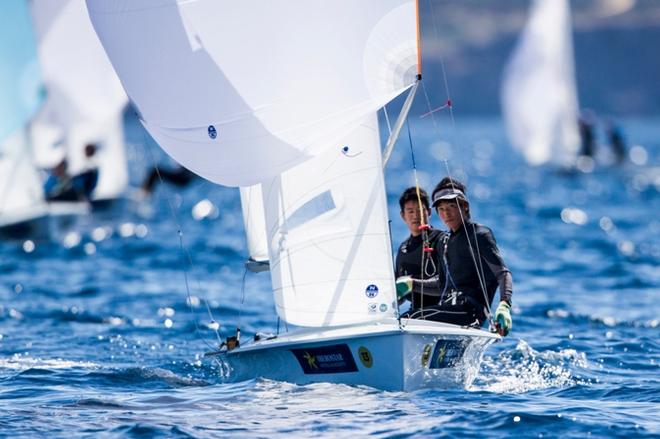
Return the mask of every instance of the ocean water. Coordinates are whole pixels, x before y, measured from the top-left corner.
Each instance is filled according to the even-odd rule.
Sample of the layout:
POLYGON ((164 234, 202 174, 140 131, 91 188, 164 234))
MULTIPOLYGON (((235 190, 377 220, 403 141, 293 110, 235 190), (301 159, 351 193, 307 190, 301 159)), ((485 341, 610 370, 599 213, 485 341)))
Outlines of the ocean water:
MULTIPOLYGON (((448 171, 468 182, 474 218, 492 228, 514 276, 513 332, 486 352, 477 380, 469 389, 401 393, 331 384, 297 385, 260 379, 223 385, 217 365, 202 356, 217 343, 214 321, 223 337, 231 333, 239 322, 245 338, 257 331, 275 332, 277 326, 267 273, 246 275, 243 289, 245 245, 238 193, 200 180, 184 191, 161 186, 148 204, 129 202, 106 213, 89 216, 51 242, 1 241, 0 247, 0 437, 396 437, 659 437, 660 429, 660 119, 622 120, 629 143, 631 160, 621 166, 599 164, 590 172, 565 173, 550 167, 530 168, 508 147, 499 119, 458 119, 455 126, 442 119, 437 130, 428 122, 412 124, 411 133, 420 182, 429 190, 448 171)), ((412 182, 410 149, 403 135, 386 173, 393 235, 397 241, 407 236, 396 206, 399 192, 412 182)), ((133 120, 126 121, 134 182, 162 155, 133 120)))

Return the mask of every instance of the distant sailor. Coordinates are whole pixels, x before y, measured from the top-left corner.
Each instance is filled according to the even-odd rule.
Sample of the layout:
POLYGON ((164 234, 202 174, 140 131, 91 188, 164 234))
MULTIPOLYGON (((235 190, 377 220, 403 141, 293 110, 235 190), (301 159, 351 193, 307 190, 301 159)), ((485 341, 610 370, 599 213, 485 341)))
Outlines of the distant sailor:
POLYGON ((449 234, 443 237, 439 250, 440 258, 439 275, 432 281, 427 280, 423 283, 437 282, 441 291, 439 304, 424 308, 412 317, 444 322, 467 326, 481 326, 488 318, 488 310, 498 287, 500 291, 500 302, 495 312, 494 319, 500 335, 507 335, 512 325, 510 313, 512 290, 512 277, 501 256, 492 232, 488 227, 472 222, 465 186, 458 181, 445 177, 436 187, 433 192, 433 204, 442 220, 450 230, 449 234))
POLYGON ((578 122, 581 144, 580 155, 592 158, 595 156, 595 147, 596 147, 594 130, 596 121, 595 115, 592 110, 587 109, 582 112, 579 118, 578 122))
POLYGON ((608 119, 605 124, 606 133, 611 149, 617 164, 621 164, 625 161, 627 150, 625 139, 621 127, 612 119, 608 119))
POLYGON ((84 170, 77 175, 71 176, 68 171, 68 162, 65 157, 51 171, 44 185, 45 196, 47 201, 89 201, 96 186, 98 181, 99 171, 94 159, 97 147, 93 144, 89 144, 85 146, 84 152, 86 161, 84 170))
POLYGON ((152 194, 156 185, 159 181, 171 183, 178 187, 187 187, 195 178, 195 174, 183 166, 178 166, 174 169, 170 169, 154 166, 154 167, 143 182, 141 189, 144 196, 148 196, 152 194))
POLYGON ((440 292, 436 283, 424 284, 420 282, 412 283, 413 279, 421 280, 437 277, 438 271, 438 264, 437 255, 433 253, 444 235, 442 231, 430 227, 426 228, 422 225, 428 225, 428 218, 431 212, 428 194, 423 189, 419 189, 419 198, 416 187, 410 187, 403 192, 399 200, 401 217, 408 227, 410 235, 399 247, 396 258, 395 269, 395 274, 397 278, 397 288, 401 293, 400 300, 409 299, 411 303, 409 314, 423 307, 439 304, 440 292), (427 248, 426 254, 423 249, 427 248))

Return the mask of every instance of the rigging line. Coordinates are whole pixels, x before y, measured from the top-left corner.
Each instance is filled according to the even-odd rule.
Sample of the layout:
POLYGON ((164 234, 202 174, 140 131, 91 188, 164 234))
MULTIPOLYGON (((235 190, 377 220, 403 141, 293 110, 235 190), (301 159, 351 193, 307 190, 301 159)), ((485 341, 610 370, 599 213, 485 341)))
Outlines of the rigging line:
POLYGON ((390 122, 386 105, 382 107, 383 109, 384 114, 388 130, 388 135, 390 135, 391 137, 392 131, 392 130, 390 122))
MULTIPOLYGON (((492 314, 490 305, 485 287, 485 279, 483 271, 483 266, 477 262, 467 228, 466 226, 466 235, 471 256, 473 260, 483 295, 485 300, 488 316, 492 324, 492 314)), ((453 133, 456 140, 456 125, 451 98, 450 89, 444 62, 444 58, 441 54, 439 57, 445 90, 453 133)), ((439 33, 435 19, 435 12, 432 4, 432 0, 428 1, 430 7, 433 26, 436 40, 439 40, 439 33)), ((426 89, 422 83, 428 107, 428 109, 431 114, 434 126, 439 135, 439 129, 435 121, 434 113, 431 107, 430 100, 426 89)), ((454 189, 453 179, 451 176, 448 164, 448 160, 445 157, 444 163, 453 188, 454 189)), ((480 252, 478 246, 478 241, 476 238, 476 232, 473 224, 473 231, 475 235, 475 245, 477 249, 477 253, 480 258, 480 252)), ((462 212, 457 198, 456 201, 462 223, 465 224, 462 212)))
MULTIPOLYGON (((197 315, 194 309, 189 286, 187 269, 184 265, 182 269, 184 276, 185 285, 189 310, 193 318, 196 336, 213 351, 217 348, 211 345, 201 333, 197 319, 197 315)), ((166 197, 167 203, 169 207, 172 218, 177 228, 177 232, 179 237, 180 251, 183 257, 187 257, 190 268, 194 271, 194 265, 191 257, 184 244, 182 230, 172 202, 171 197, 166 197)), ((155 158, 151 149, 148 145, 146 135, 146 131, 143 131, 143 145, 146 145, 146 149, 150 158, 152 165, 156 171, 160 184, 163 185, 164 181, 156 164, 155 158)), ((217 329, 215 329, 216 335, 219 339, 220 337, 217 329)))
POLYGON ((242 279, 241 290, 241 298, 240 302, 238 320, 237 325, 237 329, 240 329, 242 320, 242 316, 243 308, 245 301, 245 287, 246 279, 248 271, 247 266, 245 266, 243 275, 242 279))
MULTIPOLYGON (((423 308, 424 300, 424 271, 426 263, 427 251, 430 247, 428 237, 428 229, 429 227, 424 214, 424 207, 422 203, 419 182, 418 178, 413 144, 410 127, 410 123, 408 117, 406 117, 406 124, 409 143, 411 154, 413 168, 413 172, 421 224, 419 227, 422 233, 422 247, 421 264, 422 272, 420 273, 422 282, 420 284, 420 298, 421 300, 420 307, 423 308)), ((411 298, 414 298, 414 294, 411 290, 411 298)))
MULTIPOLYGON (((468 229, 458 198, 455 198, 461 220, 461 224, 464 226, 470 254, 476 270, 481 290, 484 297, 487 310, 488 318, 492 323, 492 314, 487 292, 485 286, 485 277, 483 271, 483 267, 478 263, 468 229)), ((444 161, 448 176, 450 180, 453 190, 456 190, 453 179, 451 176, 447 160, 445 159, 444 161)), ((475 241, 474 246, 477 247, 477 253, 478 251, 478 241, 476 238, 476 231, 474 231, 474 225, 472 222, 472 226, 475 236, 475 241)))

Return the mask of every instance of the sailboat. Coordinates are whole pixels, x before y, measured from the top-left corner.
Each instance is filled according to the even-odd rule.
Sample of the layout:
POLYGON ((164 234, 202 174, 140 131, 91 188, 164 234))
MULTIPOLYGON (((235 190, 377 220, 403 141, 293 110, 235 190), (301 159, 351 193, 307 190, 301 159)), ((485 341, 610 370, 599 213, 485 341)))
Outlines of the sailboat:
POLYGON ((247 228, 248 235, 261 234, 267 247, 268 263, 278 319, 301 329, 241 342, 239 332, 211 355, 222 360, 228 371, 226 381, 262 377, 299 383, 333 382, 395 390, 469 385, 476 375, 484 349, 500 337, 484 330, 422 320, 399 319, 393 269, 377 111, 402 93, 410 93, 393 131, 400 129, 421 78, 417 1, 410 0, 317 1, 301 0, 254 2, 153 0, 148 2, 86 0, 91 21, 146 129, 175 160, 214 183, 245 188, 259 186, 249 201, 261 200, 263 225, 247 228))
POLYGON ((123 128, 123 113, 128 101, 127 97, 90 23, 84 0, 31 0, 30 7, 38 48, 38 55, 43 75, 47 96, 43 107, 32 122, 32 131, 37 153, 47 157, 60 147, 67 159, 70 173, 74 175, 84 171, 88 165, 98 168, 98 181, 90 198, 94 206, 106 205, 122 197, 128 185, 128 171, 123 128), (93 144, 97 148, 91 164, 83 152, 87 144, 93 144))
POLYGON ((509 138, 513 146, 522 152, 527 162, 533 165, 540 165, 548 162, 567 167, 574 165, 578 155, 580 143, 578 128, 578 103, 573 54, 570 8, 568 0, 535 0, 532 4, 528 21, 504 70, 501 92, 502 110, 509 138))
POLYGON ((23 0, 10 0, 0 3, 0 89, 4 90, 0 104, 0 234, 4 238, 47 238, 69 224, 75 216, 88 212, 88 206, 78 203, 46 203, 41 179, 31 144, 29 129, 30 120, 43 104, 43 85, 37 60, 36 47, 27 3, 23 0))

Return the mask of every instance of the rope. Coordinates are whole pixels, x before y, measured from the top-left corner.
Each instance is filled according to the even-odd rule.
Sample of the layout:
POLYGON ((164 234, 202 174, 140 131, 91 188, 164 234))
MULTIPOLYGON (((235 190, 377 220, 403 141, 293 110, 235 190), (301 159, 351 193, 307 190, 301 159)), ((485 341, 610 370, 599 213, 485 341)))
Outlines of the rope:
MULTIPOLYGON (((486 306, 487 316, 491 323, 493 322, 489 298, 485 286, 485 280, 479 247, 474 224, 472 224, 474 239, 474 248, 472 243, 458 198, 455 198, 462 224, 465 225, 467 239, 471 257, 473 261, 486 306)), ((431 116, 434 128, 439 135, 441 133, 435 118, 435 113, 443 109, 448 109, 451 121, 452 130, 456 139, 456 125, 453 108, 453 102, 451 98, 450 90, 443 57, 440 55, 439 57, 446 96, 446 102, 443 106, 433 109, 431 103, 429 96, 424 83, 422 81, 422 87, 427 105, 428 111, 421 116, 423 118, 430 115, 431 116)), ((430 8, 435 38, 439 40, 439 34, 432 2, 432 0, 427 0, 430 8)), ((455 190, 454 181, 450 171, 446 157, 443 161, 453 190, 455 190)), ((448 280, 454 281, 446 277, 445 283, 446 288, 448 280)), ((446 270, 448 274, 447 266, 446 270)))
MULTIPOLYGON (((430 248, 428 234, 429 227, 425 213, 424 207, 421 198, 420 188, 417 171, 410 125, 408 118, 406 118, 406 124, 409 143, 413 169, 413 173, 420 216, 421 224, 419 228, 422 238, 422 251, 420 268, 422 266, 420 288, 420 297, 421 299, 420 308, 423 308, 424 304, 424 282, 423 282, 427 264, 427 255, 432 249, 430 248)), ((414 293, 412 293, 411 297, 414 298, 414 293)), ((432 259, 430 256, 428 259, 432 259)))
MULTIPOLYGON (((170 196, 165 198, 167 202, 171 216, 176 226, 179 239, 179 250, 184 260, 187 260, 190 270, 194 272, 195 268, 191 255, 184 243, 182 228, 170 196)), ((208 342, 202 335, 198 322, 197 315, 193 306, 188 277, 188 271, 185 265, 181 267, 184 277, 186 292, 187 304, 194 323, 196 336, 211 350, 217 349, 217 347, 208 342)), ((157 166, 153 152, 149 146, 146 137, 146 132, 143 131, 143 143, 146 147, 147 152, 152 165, 156 172, 159 179, 159 183, 163 185, 164 181, 157 166)), ((216 322, 213 316, 208 302, 204 299, 209 316, 212 324, 216 322)), ((217 338, 221 343, 221 337, 217 328, 213 328, 217 338)), ((198 281, 198 289, 200 287, 198 281)))

